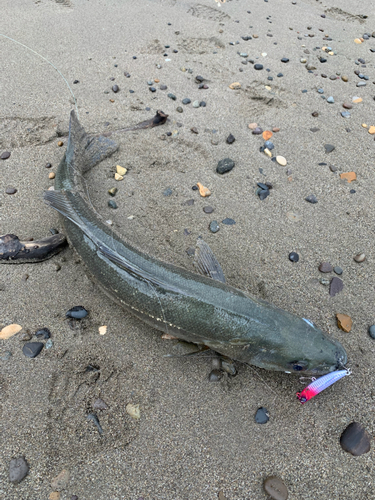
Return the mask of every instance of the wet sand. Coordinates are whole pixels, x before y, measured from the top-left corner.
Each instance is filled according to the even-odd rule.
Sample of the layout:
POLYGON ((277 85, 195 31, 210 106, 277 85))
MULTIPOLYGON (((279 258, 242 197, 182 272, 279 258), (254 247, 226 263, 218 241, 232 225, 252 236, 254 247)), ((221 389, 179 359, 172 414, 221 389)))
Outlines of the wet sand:
MULTIPOLYGON (((353 374, 302 406, 294 395, 304 387, 297 376, 237 364, 238 375, 210 384, 211 356, 168 358, 174 343, 118 308, 89 280, 79 259, 70 248, 43 264, 0 265, 0 328, 14 322, 33 332, 42 327, 50 328, 54 345, 33 360, 23 356, 20 334, 0 342, 0 357, 11 351, 9 360, 0 360, 0 497, 12 500, 49 499, 52 480, 65 468, 72 475, 60 498, 66 500, 74 494, 81 500, 214 500, 221 490, 227 500, 265 499, 261 482, 271 474, 283 478, 291 499, 374 499, 374 451, 356 458, 340 449, 339 436, 351 421, 358 421, 374 436, 374 341, 366 332, 374 322, 374 139, 361 124, 374 125, 375 37, 355 45, 354 39, 374 31, 375 7, 347 1, 228 1, 220 7, 214 0, 188 1, 159 0, 129 1, 42 0, 37 2, 2 0, 6 19, 0 32, 37 51, 61 71, 75 95, 80 119, 87 131, 97 133, 127 127, 151 118, 159 108, 170 116, 162 127, 118 134, 120 149, 86 176, 95 209, 133 244, 161 259, 193 270, 193 260, 186 252, 201 234, 222 265, 228 283, 314 322, 344 345, 353 374), (325 260, 343 268, 344 291, 331 298, 317 266, 325 260), (272 138, 276 153, 288 159, 284 168, 259 151, 264 141, 247 127, 254 121, 264 129, 281 128, 272 138), (28 476, 17 486, 7 480, 10 460, 23 454, 31 467, 28 476), (64 313, 76 304, 87 308, 90 315, 72 330, 64 313), (98 396, 107 403, 109 409, 97 412, 104 435, 86 418, 98 396), (335 313, 345 313, 353 318, 353 329, 348 334, 337 328, 335 313), (235 161, 235 169, 222 177, 215 172, 217 162, 227 156, 235 161), (274 188, 264 202, 255 193, 257 182, 271 182, 274 188), (362 97, 347 120, 341 116, 342 104, 356 96, 362 97), (266 425, 255 424, 254 415, 259 406, 267 407, 271 418, 266 425), (125 410, 127 403, 140 404, 141 420, 133 420, 125 410), (191 189, 199 181, 213 192, 206 200, 191 189), (117 187, 117 211, 108 208, 108 188, 117 187), (116 164, 129 169, 122 182, 113 179, 116 164), (245 52, 265 69, 257 71, 236 52, 245 52), (366 86, 357 88, 356 68, 370 77, 366 86), (338 174, 355 170, 358 179, 349 185, 338 174), (206 102, 206 108, 180 104, 185 97, 206 102), (330 46, 336 53, 321 64, 322 46, 330 46), (199 89, 194 76, 206 77, 208 89, 199 89), (207 227, 214 218, 221 230, 213 235, 207 227), (329 105, 316 90, 320 88, 336 102, 329 105), (364 251, 367 260, 359 265, 352 256, 364 251), (293 251, 300 255, 299 263, 289 262, 288 254, 293 251), (149 89, 149 80, 160 79, 153 94, 149 89), (309 74, 301 58, 318 68, 309 74), (316 205, 304 201, 312 193, 319 199, 316 205), (227 216, 237 221, 233 227, 221 223, 227 216), (366 61, 366 69, 354 64, 359 57, 366 61), (332 153, 324 153, 326 143, 336 146, 332 153), (240 91, 228 88, 233 81, 241 84, 240 91), (209 216, 202 211, 208 204, 215 209, 209 216), (230 133, 237 139, 232 145, 225 143, 230 133), (97 332, 101 325, 109 327, 105 336, 97 332), (121 89, 116 95, 110 88, 116 83, 121 89), (260 36, 244 42, 241 36, 260 36)), ((18 44, 0 36, 1 60, 0 151, 11 151, 11 158, 0 161, 0 234, 13 233, 21 239, 47 237, 51 228, 63 229, 56 213, 43 204, 42 193, 53 184, 47 174, 57 169, 67 143, 68 119, 75 102, 63 78, 44 60, 18 44), (15 195, 3 194, 9 185, 18 189, 15 195)))

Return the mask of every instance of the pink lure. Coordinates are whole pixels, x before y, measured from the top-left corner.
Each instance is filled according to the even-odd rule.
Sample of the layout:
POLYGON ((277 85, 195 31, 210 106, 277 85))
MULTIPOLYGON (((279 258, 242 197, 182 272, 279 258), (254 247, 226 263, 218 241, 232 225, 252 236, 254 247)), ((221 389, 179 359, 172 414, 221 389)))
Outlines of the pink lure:
POLYGON ((309 400, 331 385, 345 376, 350 375, 351 371, 348 369, 343 370, 334 371, 315 380, 300 392, 296 393, 297 397, 302 404, 309 400))

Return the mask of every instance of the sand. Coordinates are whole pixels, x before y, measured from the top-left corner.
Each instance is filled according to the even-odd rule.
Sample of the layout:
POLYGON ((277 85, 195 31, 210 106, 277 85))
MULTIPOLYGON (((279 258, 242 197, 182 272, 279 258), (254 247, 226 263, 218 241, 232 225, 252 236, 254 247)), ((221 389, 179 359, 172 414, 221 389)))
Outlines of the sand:
MULTIPOLYGON (((0 497, 9 500, 45 500, 53 490, 49 483, 64 469, 70 470, 70 480, 61 494, 61 500, 77 495, 80 500, 199 500, 216 499, 221 490, 227 500, 264 500, 262 482, 269 474, 281 477, 289 489, 289 499, 374 499, 374 452, 355 458, 341 449, 338 438, 350 422, 358 421, 374 436, 374 342, 366 332, 374 319, 374 139, 360 124, 374 125, 374 39, 355 44, 354 39, 374 30, 375 9, 369 3, 337 1, 228 1, 220 6, 213 0, 188 1, 2 0, 2 33, 33 49, 57 67, 75 93, 80 120, 88 132, 97 133, 129 126, 150 118, 159 108, 170 116, 166 126, 119 135, 120 150, 87 175, 92 203, 132 243, 153 255, 193 271, 193 260, 186 252, 201 234, 221 261, 228 283, 313 321, 345 346, 353 373, 302 407, 294 395, 305 386, 298 377, 237 364, 238 376, 209 384, 212 357, 168 358, 174 342, 161 339, 161 335, 112 303, 86 276, 82 264, 70 248, 43 264, 0 266, 0 326, 16 323, 34 333, 39 326, 51 329, 54 346, 31 361, 23 355, 20 334, 0 342, 0 355, 11 351, 11 359, 0 361, 0 497), (256 121, 263 129, 281 128, 272 138, 277 152, 288 160, 284 168, 258 151, 263 142, 246 127, 256 121), (331 298, 317 268, 323 260, 343 268, 344 291, 331 298), (8 481, 9 462, 23 454, 31 467, 28 476, 17 486, 8 481), (90 315, 72 330, 64 312, 76 305, 86 306, 90 315), (102 437, 87 416, 96 398, 101 397, 110 409, 97 412, 103 431, 102 437), (214 172, 218 161, 229 156, 237 163, 233 171, 221 177, 214 172), (350 314, 354 326, 349 334, 337 329, 335 313, 350 314), (275 187, 264 202, 255 195, 256 183, 267 181, 275 187), (255 424, 254 415, 259 406, 267 407, 271 418, 266 425, 255 424), (341 118, 342 103, 362 96, 363 102, 354 105, 349 119, 341 118), (117 211, 107 207, 107 189, 118 186, 117 211), (265 66, 261 72, 241 63, 239 51, 265 66), (190 188, 199 181, 213 192, 207 200, 190 188), (140 405, 141 420, 133 420, 125 410, 127 403, 140 405), (116 163, 130 169, 121 183, 113 181, 116 163), (338 53, 322 64, 317 57, 328 44, 338 53), (208 103, 204 109, 180 104, 184 97, 208 103), (370 77, 366 87, 356 88, 358 68, 370 77), (323 79, 320 73, 348 75, 349 81, 323 79), (338 175, 355 170, 358 179, 349 184, 338 175), (209 90, 199 90, 194 76, 205 76, 209 90), (304 57, 318 69, 311 74, 299 60, 304 57), (160 79, 156 93, 149 92, 148 79, 160 79), (316 91, 321 87, 336 103, 328 104, 316 91), (212 235, 207 227, 216 218, 221 230, 212 235), (300 255, 298 264, 287 260, 291 250, 300 255), (352 259, 359 251, 367 255, 360 265, 352 259), (366 60, 367 69, 353 64, 359 56, 366 60), (237 222, 233 227, 220 223, 228 216, 237 222), (305 196, 316 195, 318 204, 306 203, 305 196), (333 153, 325 154, 325 143, 336 145, 333 153), (209 204, 216 210, 209 216, 201 210, 209 204), (259 34, 258 38, 243 42, 241 36, 259 34), (241 82, 241 90, 228 89, 232 82, 241 82), (232 145, 225 143, 230 132, 237 139, 232 145), (108 333, 100 336, 98 328, 106 324, 108 333), (121 89, 116 95, 110 89, 115 82, 121 89), (177 102, 167 97, 168 91, 177 95, 177 102), (325 33, 334 40, 322 41, 325 33), (170 187, 172 196, 162 195, 170 187)), ((50 227, 63 230, 56 213, 44 205, 41 193, 53 184, 44 165, 50 161, 55 172, 66 147, 69 113, 75 102, 64 80, 46 60, 4 37, 0 37, 1 55, 0 149, 11 151, 11 158, 0 162, 0 234, 13 233, 22 238, 48 236, 50 227), (9 185, 19 189, 13 197, 3 194, 9 185)))

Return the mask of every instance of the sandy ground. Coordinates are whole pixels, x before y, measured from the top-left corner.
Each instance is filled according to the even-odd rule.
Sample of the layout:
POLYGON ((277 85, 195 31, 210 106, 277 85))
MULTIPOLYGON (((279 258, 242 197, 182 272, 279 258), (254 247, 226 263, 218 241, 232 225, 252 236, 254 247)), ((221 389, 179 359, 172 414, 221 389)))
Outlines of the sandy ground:
MULTIPOLYGON (((66 500, 74 494, 81 500, 190 500, 216 499, 221 490, 228 500, 262 500, 262 480, 272 473, 281 477, 289 488, 289 499, 374 499, 374 452, 355 458, 341 449, 338 438, 349 423, 357 420, 374 436, 374 342, 366 331, 375 322, 374 253, 374 139, 360 124, 374 125, 374 37, 357 46, 353 39, 374 31, 375 7, 358 1, 268 0, 228 1, 220 7, 214 0, 187 1, 165 0, 17 0, 2 0, 2 33, 34 49, 59 69, 74 91, 82 124, 90 133, 130 126, 153 116, 158 108, 170 115, 165 126, 122 135, 119 152, 96 167, 87 177, 94 206, 130 240, 153 255, 193 270, 193 262, 186 252, 200 234, 211 245, 231 284, 312 321, 345 345, 353 374, 302 407, 294 396, 303 386, 297 377, 238 364, 238 376, 210 384, 211 357, 165 358, 173 345, 114 304, 89 280, 71 248, 43 264, 0 266, 0 327, 16 322, 32 332, 44 326, 51 330, 54 346, 31 361, 23 355, 19 335, 0 343, 0 356, 9 350, 13 356, 0 362, 0 497, 9 500, 44 500, 53 492, 49 482, 65 468, 72 475, 60 498, 66 500), (264 143, 246 127, 254 121, 264 128, 281 127, 273 138, 276 152, 288 160, 287 168, 272 162, 258 149, 264 143), (320 281, 319 264, 324 260, 343 267, 344 290, 333 299, 320 281), (31 468, 28 477, 16 487, 7 480, 10 459, 24 454, 31 468), (74 331, 65 320, 65 312, 74 305, 84 305, 91 313, 74 331), (98 412, 103 435, 85 418, 99 395, 110 409, 98 412), (214 173, 218 161, 227 156, 237 162, 233 171, 223 177, 214 173), (354 322, 350 334, 337 329, 335 313, 349 314, 354 322), (275 187, 263 202, 255 194, 256 182, 269 181, 275 187), (342 103, 355 95, 364 100, 354 105, 349 119, 341 118, 342 103), (266 425, 255 424, 254 415, 259 406, 267 407, 271 418, 266 425), (261 72, 242 64, 238 51, 265 65, 261 72), (211 189, 212 196, 205 200, 190 188, 198 181, 211 189), (140 404, 141 419, 135 422, 125 411, 127 403, 140 404), (123 182, 115 183, 113 176, 116 163, 130 169, 123 182), (317 58, 328 44, 338 53, 322 65, 317 58), (116 185, 118 210, 109 209, 107 190, 116 185), (205 109, 180 104, 184 97, 207 102, 205 109), (356 68, 371 77, 365 87, 357 88, 356 68), (355 170, 358 180, 348 185, 338 174, 355 170), (348 75, 349 81, 323 79, 320 73, 348 75), (209 89, 199 91, 194 76, 205 76, 209 89), (211 235, 207 225, 215 218, 220 224, 220 232, 211 235), (148 79, 160 79, 155 94, 148 91, 148 79), (336 101, 330 105, 316 92, 319 87, 336 101), (301 260, 294 265, 287 259, 290 251, 298 252, 301 260), (352 256, 365 251, 367 261, 357 265, 352 256), (300 59, 305 58, 318 69, 309 74, 300 59), (234 218, 237 225, 226 226, 219 222, 225 217, 234 218), (303 199, 313 193, 319 203, 310 205, 303 199), (358 56, 366 60, 367 68, 354 65, 358 56), (323 148, 328 142, 337 148, 328 155, 323 148), (209 216, 201 210, 209 204, 216 210, 209 216), (242 90, 233 91, 227 86, 240 81, 242 90), (106 336, 97 332, 101 324, 109 326, 106 336), (259 34, 258 38, 243 42, 241 36, 259 34), (230 132, 237 140, 230 146, 225 141, 230 132), (115 82, 121 89, 116 95, 110 89, 115 82), (168 91, 177 95, 177 102, 167 97, 168 91), (163 196, 165 188, 172 188, 172 196, 163 196), (333 41, 322 41, 327 33, 333 41)), ((47 161, 55 172, 66 145, 69 113, 75 103, 62 77, 44 60, 18 44, 0 36, 1 61, 0 149, 11 151, 11 158, 0 162, 0 234, 15 233, 21 238, 47 236, 51 227, 62 229, 57 214, 43 204, 42 192, 54 183, 48 179, 47 161), (17 195, 4 195, 7 186, 17 187, 17 195)))

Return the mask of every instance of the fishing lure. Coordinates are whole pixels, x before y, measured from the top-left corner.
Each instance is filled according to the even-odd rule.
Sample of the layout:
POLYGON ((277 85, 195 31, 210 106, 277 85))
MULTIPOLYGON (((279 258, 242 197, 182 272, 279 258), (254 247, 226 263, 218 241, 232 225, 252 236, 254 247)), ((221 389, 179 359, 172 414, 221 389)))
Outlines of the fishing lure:
POLYGON ((296 392, 297 397, 302 404, 309 400, 345 376, 352 374, 349 368, 344 370, 340 370, 329 373, 317 379, 313 379, 312 383, 307 386, 302 392, 296 392))

